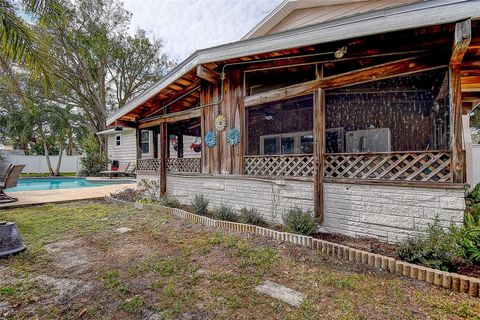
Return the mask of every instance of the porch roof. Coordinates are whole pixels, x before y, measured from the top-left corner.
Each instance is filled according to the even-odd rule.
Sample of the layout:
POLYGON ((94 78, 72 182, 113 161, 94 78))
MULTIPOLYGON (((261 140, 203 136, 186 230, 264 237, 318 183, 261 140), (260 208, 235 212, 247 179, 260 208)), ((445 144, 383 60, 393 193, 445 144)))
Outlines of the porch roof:
POLYGON ((216 63, 226 63, 239 58, 251 56, 246 60, 265 59, 270 52, 282 50, 284 55, 292 54, 296 51, 288 51, 291 49, 365 36, 456 22, 468 18, 476 19, 480 18, 480 0, 471 1, 461 0, 437 0, 435 1, 427 1, 358 15, 256 38, 243 40, 196 51, 157 83, 129 102, 125 106, 114 113, 107 118, 107 125, 113 125, 116 120, 136 121, 135 109, 142 108, 146 109, 153 107, 156 101, 161 103, 178 97, 180 103, 188 104, 193 102, 198 96, 195 89, 200 83, 196 70, 197 66, 205 64, 217 65, 216 63))

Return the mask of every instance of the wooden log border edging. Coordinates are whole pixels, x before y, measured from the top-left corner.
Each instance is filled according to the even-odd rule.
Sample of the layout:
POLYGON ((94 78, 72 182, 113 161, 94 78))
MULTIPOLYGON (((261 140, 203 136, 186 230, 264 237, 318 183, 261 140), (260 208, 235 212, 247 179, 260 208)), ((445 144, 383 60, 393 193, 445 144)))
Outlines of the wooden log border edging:
POLYGON ((159 205, 147 205, 119 200, 106 196, 105 200, 110 203, 124 205, 140 209, 154 209, 200 224, 211 227, 219 227, 228 229, 239 232, 249 233, 271 238, 276 240, 288 242, 314 250, 333 257, 391 272, 422 281, 444 288, 478 297, 479 295, 480 279, 430 268, 409 263, 393 258, 356 249, 343 245, 322 240, 307 236, 278 231, 253 225, 212 219, 207 217, 194 214, 180 209, 167 207, 159 205))

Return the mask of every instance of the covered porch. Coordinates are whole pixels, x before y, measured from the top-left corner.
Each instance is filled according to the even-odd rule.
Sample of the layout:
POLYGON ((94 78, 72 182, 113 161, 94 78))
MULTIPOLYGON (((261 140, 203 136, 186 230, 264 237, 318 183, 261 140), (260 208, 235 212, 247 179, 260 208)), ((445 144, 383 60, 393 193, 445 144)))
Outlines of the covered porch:
MULTIPOLYGON (((468 120, 470 110, 480 101, 480 24, 468 19, 458 22, 409 29, 235 57, 179 66, 179 75, 151 90, 149 98, 116 118, 117 124, 136 128, 139 146, 142 130, 151 130, 156 140, 153 159, 137 159, 138 175, 160 179, 160 194, 168 193, 181 197, 188 203, 195 193, 219 195, 219 202, 227 200, 240 207, 236 194, 242 197, 245 205, 252 203, 257 194, 266 197, 265 212, 280 212, 282 208, 297 205, 312 209, 320 221, 345 204, 336 204, 335 193, 348 192, 348 212, 355 210, 355 204, 350 200, 358 196, 375 197, 372 193, 397 191, 413 198, 412 187, 432 197, 452 197, 456 205, 451 208, 442 208, 459 218, 464 206, 459 200, 471 177, 471 169, 468 120), (186 139, 193 139, 202 145, 193 153, 186 139), (350 190, 364 188, 357 196, 350 190), (266 184, 262 188, 255 183, 266 184)), ((381 203, 371 209, 367 200, 362 198, 359 205, 367 214, 386 210, 381 203)), ((420 216, 425 216, 425 210, 422 206, 420 216)))

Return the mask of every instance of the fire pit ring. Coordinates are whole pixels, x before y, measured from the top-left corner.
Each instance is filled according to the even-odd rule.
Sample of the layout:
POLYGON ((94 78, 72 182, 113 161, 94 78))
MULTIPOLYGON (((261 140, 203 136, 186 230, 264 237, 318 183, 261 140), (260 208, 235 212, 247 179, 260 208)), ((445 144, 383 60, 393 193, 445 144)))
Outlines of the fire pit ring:
POLYGON ((0 224, 0 257, 2 257, 20 252, 26 249, 22 242, 19 230, 14 222, 8 222, 2 221, 0 224))

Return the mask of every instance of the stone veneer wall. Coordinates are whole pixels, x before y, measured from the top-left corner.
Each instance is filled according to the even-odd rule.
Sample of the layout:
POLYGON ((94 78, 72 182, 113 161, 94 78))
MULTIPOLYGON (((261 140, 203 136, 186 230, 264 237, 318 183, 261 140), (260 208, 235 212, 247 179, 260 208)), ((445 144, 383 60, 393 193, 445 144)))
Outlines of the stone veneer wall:
MULTIPOLYGON (((389 186, 324 183, 324 221, 321 231, 344 234, 351 236, 367 236, 394 243, 419 233, 438 216, 442 226, 448 227, 452 222, 457 225, 462 223, 465 206, 464 191, 457 189, 435 189, 389 186)), ((283 213, 290 208, 297 206, 303 209, 313 210, 313 182, 285 180, 270 180, 241 177, 226 177, 168 175, 167 180, 167 193, 177 198, 182 204, 189 204, 196 194, 202 194, 209 199, 211 208, 225 204, 238 210, 243 207, 255 207, 268 221, 281 223, 283 213)), ((139 179, 148 178, 140 175, 139 179)))

